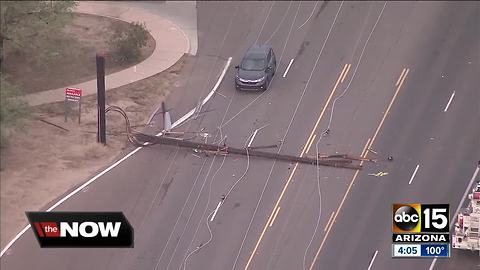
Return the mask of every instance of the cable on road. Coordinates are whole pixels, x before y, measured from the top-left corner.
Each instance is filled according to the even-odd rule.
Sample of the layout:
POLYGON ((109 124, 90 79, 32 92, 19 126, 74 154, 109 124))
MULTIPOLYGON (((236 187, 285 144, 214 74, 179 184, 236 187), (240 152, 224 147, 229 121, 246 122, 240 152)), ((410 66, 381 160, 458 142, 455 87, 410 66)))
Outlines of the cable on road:
MULTIPOLYGON (((236 94, 236 90, 230 99, 219 126, 217 127, 217 131, 213 139, 215 142, 219 134, 222 138, 218 143, 218 147, 220 147, 222 142, 225 143, 227 136, 223 137, 222 127, 234 98, 235 98, 236 94)), ((222 163, 212 178, 210 184, 210 188, 208 197, 208 201, 201 219, 198 224, 195 232, 187 248, 187 253, 190 246, 194 240, 198 231, 199 226, 203 218, 208 207, 210 201, 211 189, 211 185, 215 177, 215 176, 222 167, 227 156, 224 156, 222 163)), ((198 196, 195 205, 193 206, 191 214, 193 214, 193 211, 196 207, 196 205, 201 194, 205 183, 210 173, 210 171, 216 159, 216 155, 214 155, 208 171, 198 196)), ((187 259, 192 255, 188 253, 185 257, 184 260, 180 266, 184 265, 184 270, 186 267, 187 259)), ((175 254, 174 252, 167 267, 167 269, 170 264, 175 254)), ((234 17, 236 16, 236 11, 239 9, 236 9, 235 14, 230 22, 230 26, 232 22, 234 17)), ((209 229, 209 226, 207 222, 207 226, 209 229)), ((206 221, 208 222, 208 216, 206 221)), ((178 242, 179 243, 181 239, 179 239, 178 242)))
POLYGON ((317 193, 319 198, 319 208, 318 215, 314 231, 306 248, 304 253, 303 260, 303 269, 306 270, 306 257, 308 252, 315 237, 320 223, 322 210, 322 198, 320 184, 320 166, 318 165, 319 155, 319 144, 321 140, 326 134, 322 134, 319 138, 315 145, 316 149, 316 156, 317 160, 316 171, 317 189, 317 193))
POLYGON ((246 148, 246 144, 253 134, 253 131, 250 136, 247 139, 245 143, 245 148, 247 153, 247 164, 243 174, 240 176, 230 188, 224 196, 224 200, 226 200, 230 194, 234 189, 239 182, 245 177, 249 169, 250 163, 250 156, 248 152, 249 148, 247 146, 246 148))
MULTIPOLYGON (((337 11, 333 21, 327 34, 324 42, 319 53, 318 54, 315 62, 308 79, 302 91, 302 93, 298 101, 289 123, 282 139, 282 142, 285 142, 285 138, 286 138, 288 134, 299 107, 302 101, 311 79, 312 78, 317 65, 327 42, 336 22, 339 14, 344 2, 342 1, 337 11)), ((231 269, 234 269, 237 263, 239 257, 247 236, 249 232, 254 219, 265 191, 270 179, 273 172, 274 167, 276 163, 276 159, 273 163, 268 176, 256 205, 255 209, 243 238, 241 245, 238 252, 234 263, 231 269)), ((282 143, 279 148, 278 153, 283 149, 284 143, 282 143)))
MULTIPOLYGON (((224 127, 234 119, 240 114, 254 103, 259 99, 265 95, 266 94, 271 92, 269 91, 264 91, 254 99, 245 106, 238 112, 223 124, 222 127, 224 127)), ((294 24, 299 10, 300 5, 299 3, 294 19, 292 23, 283 48, 282 52, 278 60, 278 63, 282 63, 281 62, 283 58, 285 49, 287 44, 294 24)), ((275 73, 276 75, 278 69, 280 65, 277 65, 275 69, 275 73)), ((269 12, 265 20, 264 25, 268 17, 270 13, 270 9, 269 12)), ((257 41, 260 34, 260 32, 257 38, 257 41)), ((263 29, 264 24, 261 28, 263 29)), ((256 40, 255 43, 257 42, 256 40)))
MULTIPOLYGON (((181 239, 183 236, 187 226, 192 216, 197 204, 205 183, 207 178, 206 178, 202 185, 202 187, 198 195, 195 203, 190 214, 187 222, 182 233, 182 235, 179 240, 178 240, 167 267, 168 269, 168 267, 172 261, 174 256, 175 256, 176 250, 179 244, 181 239)), ((219 49, 221 53, 221 51, 223 47, 231 27, 233 20, 236 16, 238 9, 238 5, 236 5, 234 14, 231 18, 225 35, 221 43, 220 42, 220 47, 219 49)), ((155 270, 158 266, 163 255, 163 253, 167 247, 168 243, 167 243, 164 248, 160 257, 157 261, 157 264, 155 270)), ((233 96, 232 96, 223 118, 222 121, 223 122, 232 101, 233 100, 233 96)), ((212 68, 206 81, 205 82, 205 89, 208 82, 214 69, 212 68)), ((202 171, 205 164, 205 161, 202 165, 201 169, 202 171)), ((217 57, 213 65, 217 63, 218 59, 217 57)), ((215 155, 214 157, 211 164, 212 166, 214 161, 215 159, 215 155)), ((192 124, 192 122, 189 122, 189 128, 192 124)), ((172 230, 172 231, 171 235, 175 229, 176 225, 172 230)), ((218 135, 218 131, 215 136, 215 139, 218 135)), ((203 95, 204 91, 203 89, 201 97, 203 95)), ((188 197, 185 203, 186 204, 188 200, 188 197)), ((190 247, 187 247, 187 251, 188 249, 190 247)), ((192 71, 193 73, 193 68, 192 71)), ((208 178, 208 173, 207 176, 208 178)), ((190 246, 191 242, 189 245, 190 246)))
POLYGON ((304 26, 311 18, 313 15, 316 8, 318 4, 318 1, 316 1, 311 13, 304 23, 297 28, 297 30, 298 30, 304 26))
MULTIPOLYGON (((203 170, 204 166, 206 163, 207 159, 204 159, 201 167, 196 176, 193 184, 190 190, 186 200, 177 218, 172 230, 171 231, 166 243, 163 249, 155 267, 155 269, 157 269, 160 262, 163 257, 163 256, 172 237, 178 223, 183 213, 192 193, 201 173, 203 170)), ((186 226, 185 226, 181 235, 181 238, 186 230, 186 226)), ((178 241, 173 252, 175 252, 178 246, 179 242, 178 241)), ((189 220, 187 220, 188 224, 189 220)))
MULTIPOLYGON (((191 255, 197 252, 201 249, 205 247, 211 242, 213 238, 213 234, 209 223, 210 218, 213 214, 216 211, 214 210, 207 216, 206 223, 207 228, 209 232, 209 238, 205 243, 200 245, 186 256, 183 265, 184 263, 184 269, 186 269, 186 266, 187 262, 191 255)), ((222 195, 222 204, 227 199, 229 195, 238 183, 244 178, 247 173, 249 168, 250 160, 248 153, 248 147, 246 147, 246 145, 251 137, 253 136, 253 131, 247 138, 245 142, 245 147, 247 151, 247 165, 245 170, 241 177, 234 183, 225 195, 222 195)), ((222 164, 216 172, 213 177, 211 182, 210 183, 209 193, 207 205, 207 208, 210 202, 211 188, 212 183, 215 176, 222 167, 226 157, 223 158, 222 164)), ((221 133, 221 129, 219 128, 219 129, 221 133)))
POLYGON ((333 116, 334 111, 336 103, 339 99, 343 98, 347 93, 353 80, 356 75, 358 67, 362 60, 364 52, 375 29, 382 15, 387 4, 387 2, 385 2, 379 15, 371 31, 368 36, 361 53, 358 61, 351 78, 350 79, 345 89, 339 96, 335 98, 332 104, 332 108, 330 114, 328 125, 326 130, 330 130, 332 122, 333 116))
MULTIPOLYGON (((274 36, 279 29, 281 25, 282 25, 284 21, 287 16, 286 15, 288 14, 292 4, 292 1, 289 1, 289 5, 283 16, 281 20, 277 25, 276 29, 274 30, 270 36, 264 43, 264 44, 268 44, 274 36)), ((300 3, 301 5, 301 2, 300 3)))
MULTIPOLYGON (((220 52, 223 48, 235 15, 231 17, 229 25, 222 41, 219 48, 220 52)), ((208 82, 214 69, 212 67, 205 83, 205 87, 202 91, 201 96, 203 96, 208 82)), ((133 140, 128 140, 135 144, 141 143, 143 146, 147 146, 152 145, 155 143, 144 142, 140 142, 133 140)), ((174 163, 176 158, 176 154, 178 153, 179 147, 177 147, 175 155, 173 159, 171 159, 169 167, 174 163)), ((191 127, 193 125, 193 121, 189 121, 188 125, 186 129, 188 131, 191 127)), ((167 170, 160 185, 160 187, 162 186, 167 174, 168 174, 168 170, 167 170)), ((129 257, 132 251, 133 250, 128 250, 127 256, 123 256, 123 258, 129 257)), ((215 16, 211 16, 211 21, 210 19, 208 29, 212 26, 211 22, 215 16)), ((143 224, 145 220, 148 215, 149 211, 147 211, 143 219, 142 224, 143 224)), ((198 56, 194 61, 194 68, 198 63, 198 56)), ((126 132, 132 134, 140 133, 139 132, 132 130, 132 132, 126 132)), ((218 58, 214 61, 213 65, 217 64, 218 58)), ((235 12, 236 13, 238 9, 238 5, 236 5, 235 12)), ((157 196, 155 196, 151 204, 156 200, 157 196)), ((194 69, 192 68, 190 74, 192 74, 194 69)), ((109 265, 111 261, 112 256, 110 256, 109 265)), ((172 255, 172 259, 175 254, 175 251, 172 255)), ((158 268, 159 261, 157 261, 157 266, 158 268)), ((193 208, 191 213, 193 215, 193 208)), ((190 75, 188 81, 190 81, 190 75)), ((203 169, 204 163, 201 169, 203 169)), ((141 224, 140 228, 143 226, 141 224)), ((174 227, 173 231, 176 229, 174 227)), ((165 245, 165 250, 167 247, 165 245)), ((218 7, 218 5, 215 6, 218 7)), ((228 107, 227 110, 228 112, 228 107)), ((158 196, 158 191, 157 194, 158 196)), ((180 238, 179 241, 180 243, 180 238)), ((177 244, 178 247, 178 242, 177 244)))
POLYGON ((258 41, 265 25, 269 17, 271 11, 276 2, 272 2, 272 4, 271 4, 266 17, 265 18, 265 19, 260 29, 256 39, 254 42, 255 45, 258 41))
POLYGON ((303 269, 305 270, 307 269, 306 264, 306 257, 308 252, 315 237, 320 223, 322 210, 322 198, 320 184, 320 175, 319 173, 320 169, 318 164, 319 152, 319 144, 322 138, 329 134, 335 105, 337 101, 341 98, 345 96, 357 71, 359 65, 361 61, 366 47, 379 21, 387 3, 385 2, 381 11, 365 43, 351 79, 342 94, 335 98, 333 103, 329 121, 327 127, 320 137, 316 144, 316 150, 317 164, 316 166, 317 188, 319 200, 319 210, 316 223, 315 228, 310 240, 304 253, 303 260, 303 269))
MULTIPOLYGON (((202 221, 209 206, 211 198, 211 190, 212 184, 216 176, 223 166, 226 158, 226 156, 224 156, 222 160, 222 162, 218 169, 215 171, 209 184, 209 190, 207 198, 207 202, 203 213, 200 219, 200 221, 197 225, 194 235, 189 245, 193 242, 200 226, 201 222, 202 221)), ((196 249, 189 253, 187 255, 185 258, 183 263, 184 267, 183 269, 185 270, 188 260, 192 254, 207 246, 212 240, 213 239, 213 235, 209 224, 209 219, 211 215, 212 215, 214 211, 212 211, 207 217, 205 221, 207 229, 208 229, 209 233, 209 238, 206 242, 205 244, 200 244, 200 245, 196 247, 196 249)), ((210 170, 212 166, 211 165, 209 170, 210 170)), ((208 174, 207 172, 207 176, 208 178, 208 174)), ((212 164, 213 166, 213 161, 212 164)))

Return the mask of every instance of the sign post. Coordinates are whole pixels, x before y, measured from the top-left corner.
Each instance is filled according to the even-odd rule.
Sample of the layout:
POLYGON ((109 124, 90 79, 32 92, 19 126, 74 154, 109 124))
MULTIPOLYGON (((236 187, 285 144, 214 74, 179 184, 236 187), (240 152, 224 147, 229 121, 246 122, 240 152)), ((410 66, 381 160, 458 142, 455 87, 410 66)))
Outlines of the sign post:
POLYGON ((73 102, 78 103, 78 122, 80 125, 81 119, 81 104, 82 90, 77 88, 66 88, 65 93, 65 122, 67 122, 67 116, 70 109, 69 102, 73 102))

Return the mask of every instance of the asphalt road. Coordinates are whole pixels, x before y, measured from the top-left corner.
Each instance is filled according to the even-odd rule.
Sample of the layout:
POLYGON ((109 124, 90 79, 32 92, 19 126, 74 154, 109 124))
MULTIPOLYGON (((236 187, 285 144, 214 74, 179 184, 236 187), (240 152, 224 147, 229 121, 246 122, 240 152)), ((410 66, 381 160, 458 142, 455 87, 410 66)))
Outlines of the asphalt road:
MULTIPOLYGON (((392 202, 450 203, 452 211, 457 207, 480 158, 480 109, 479 74, 480 22, 479 4, 474 2, 387 2, 302 2, 226 2, 198 2, 198 55, 188 60, 177 91, 169 97, 168 104, 176 119, 196 105, 199 97, 206 95, 215 83, 228 57, 234 58, 217 95, 203 108, 205 113, 181 126, 178 130, 197 131, 203 129, 210 134, 209 143, 225 138, 228 145, 243 147, 258 128, 251 146, 271 145, 282 141, 281 147, 268 150, 299 155, 332 154, 337 152, 360 155, 368 143, 379 155, 367 155, 380 161, 365 164, 365 169, 356 174, 351 170, 300 165, 254 158, 193 155, 193 151, 157 145, 142 149, 56 209, 67 211, 123 211, 135 229, 135 249, 40 249, 29 229, 1 260, 1 269, 246 269, 328 269, 367 269, 377 250, 371 269, 429 269, 432 259, 391 259, 390 211, 392 202), (261 93, 236 92, 233 86, 234 69, 246 48, 255 41, 272 45, 277 55, 278 71, 269 91, 261 93), (229 194, 211 222, 212 214, 223 194, 229 194), (367 174, 383 171, 390 174, 377 178, 367 174), (454 90, 455 96, 445 113, 445 107, 454 90), (409 185, 410 178, 417 164, 418 172, 409 185), (293 63, 285 77, 284 73, 292 58, 293 63), (330 129, 329 135, 321 136, 326 127, 330 129), (394 157, 393 163, 385 160, 390 154, 394 157), (332 104, 343 93, 332 110, 332 104)), ((454 251, 450 259, 438 260, 434 269, 474 269, 480 264, 478 254, 454 251)))

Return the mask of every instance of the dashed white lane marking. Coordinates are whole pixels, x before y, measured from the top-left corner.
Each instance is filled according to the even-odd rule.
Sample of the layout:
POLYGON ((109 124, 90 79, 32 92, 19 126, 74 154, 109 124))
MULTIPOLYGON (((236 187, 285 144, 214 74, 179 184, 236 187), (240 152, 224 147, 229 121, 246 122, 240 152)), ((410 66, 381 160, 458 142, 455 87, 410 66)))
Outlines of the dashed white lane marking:
POLYGON ((218 210, 220 207, 222 203, 221 201, 220 201, 217 206, 216 209, 215 209, 213 214, 210 220, 212 222, 214 219, 218 211, 218 210))
POLYGON ((447 111, 455 95, 455 91, 454 90, 444 110, 444 112, 448 112, 447 111))
POLYGON ((250 147, 259 129, 256 129, 253 134, 247 146, 248 147, 250 147))
POLYGON ((411 184, 413 180, 416 175, 417 172, 419 168, 419 164, 418 164, 415 169, 412 175, 408 184, 410 185, 411 184))
POLYGON ((289 63, 289 64, 286 69, 283 75, 283 78, 285 78, 294 60, 293 58, 292 58, 289 63))
POLYGON ((368 270, 370 270, 378 253, 378 250, 376 250, 374 254, 373 258, 372 258, 368 268, 368 270))
MULTIPOLYGON (((50 212, 55 208, 87 186, 92 183, 100 177, 111 170, 117 166, 125 160, 144 147, 137 147, 137 148, 101 172, 61 199, 56 203, 45 211, 50 212)), ((222 72, 215 85, 209 94, 205 98, 202 103, 202 106, 206 104, 216 91, 223 79, 230 64, 232 60, 232 57, 229 57, 227 62, 222 72)), ((29 224, 21 230, 4 248, 0 253, 0 259, 10 247, 30 228, 29 224)), ((184 123, 187 119, 193 115, 195 108, 189 112, 172 124, 172 129, 184 123)), ((162 135, 162 131, 156 135, 157 136, 162 135)))

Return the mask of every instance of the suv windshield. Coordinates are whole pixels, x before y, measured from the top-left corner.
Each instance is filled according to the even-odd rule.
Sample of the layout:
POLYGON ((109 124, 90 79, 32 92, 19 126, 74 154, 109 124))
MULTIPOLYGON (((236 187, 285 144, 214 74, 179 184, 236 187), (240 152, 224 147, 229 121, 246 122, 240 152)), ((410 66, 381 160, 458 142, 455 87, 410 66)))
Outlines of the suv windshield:
POLYGON ((241 64, 241 69, 249 71, 260 71, 265 69, 266 64, 264 59, 260 58, 244 58, 241 64))

